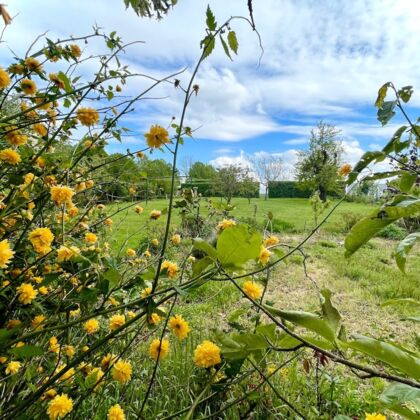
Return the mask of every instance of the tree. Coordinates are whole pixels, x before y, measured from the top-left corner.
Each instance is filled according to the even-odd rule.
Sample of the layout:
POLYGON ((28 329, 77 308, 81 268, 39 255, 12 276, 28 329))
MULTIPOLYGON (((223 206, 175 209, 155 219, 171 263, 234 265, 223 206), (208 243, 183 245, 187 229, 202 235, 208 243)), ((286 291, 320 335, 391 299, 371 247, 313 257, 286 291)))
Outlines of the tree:
POLYGON ((265 188, 265 201, 268 197, 268 186, 270 182, 279 180, 283 177, 284 173, 284 169, 283 160, 278 156, 271 155, 265 154, 261 154, 250 158, 254 171, 258 177, 259 181, 265 188))
POLYGON ((215 193, 226 199, 227 203, 229 204, 232 198, 232 197, 240 195, 241 191, 241 183, 243 179, 247 174, 247 172, 249 171, 238 165, 228 165, 218 169, 217 172, 215 187, 215 193))
POLYGON ((316 129, 311 130, 311 134, 309 148, 307 151, 300 151, 297 163, 295 167, 298 181, 303 188, 308 188, 314 191, 318 191, 321 201, 327 201, 327 192, 336 192, 340 189, 338 181, 339 177, 337 172, 340 165, 341 157, 343 149, 339 137, 341 133, 335 126, 327 124, 323 122, 319 122, 316 129))

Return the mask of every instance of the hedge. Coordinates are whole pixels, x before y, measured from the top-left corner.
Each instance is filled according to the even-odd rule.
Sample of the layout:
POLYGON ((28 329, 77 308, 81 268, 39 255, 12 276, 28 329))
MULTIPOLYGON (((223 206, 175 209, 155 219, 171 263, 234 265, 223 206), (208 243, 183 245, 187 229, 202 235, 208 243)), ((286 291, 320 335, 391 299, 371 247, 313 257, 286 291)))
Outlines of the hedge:
MULTIPOLYGON (((197 192, 204 197, 217 197, 222 195, 215 190, 215 185, 211 183, 201 182, 189 182, 181 184, 181 188, 186 188, 197 189, 197 192)), ((236 197, 259 198, 260 194, 259 189, 260 185, 257 181, 253 183, 249 183, 249 187, 247 191, 242 191, 242 188, 239 188, 239 191, 233 196, 236 197)))
POLYGON ((268 198, 308 198, 312 195, 312 191, 308 189, 304 189, 300 188, 298 182, 294 181, 273 181, 269 182, 268 189, 268 198))

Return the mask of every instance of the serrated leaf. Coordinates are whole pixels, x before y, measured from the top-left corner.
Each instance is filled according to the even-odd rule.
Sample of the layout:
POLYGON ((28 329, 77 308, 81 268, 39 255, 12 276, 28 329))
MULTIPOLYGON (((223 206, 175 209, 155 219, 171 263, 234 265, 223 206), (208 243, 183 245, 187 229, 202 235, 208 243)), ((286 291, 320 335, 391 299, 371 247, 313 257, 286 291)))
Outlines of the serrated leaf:
POLYGON ((300 326, 318 334, 326 339, 331 342, 335 340, 335 335, 334 331, 328 323, 317 315, 312 313, 300 311, 283 311, 264 304, 264 308, 274 315, 300 326))
POLYGON ((203 59, 207 58, 212 52, 214 50, 215 44, 215 38, 211 35, 207 35, 202 42, 202 45, 204 49, 203 55, 203 59))
POLYGON ((341 316, 338 311, 333 305, 331 301, 332 292, 327 289, 323 289, 320 293, 321 306, 323 318, 331 327, 335 332, 340 324, 341 316))
POLYGON ((399 186, 400 190, 405 193, 409 192, 416 181, 417 179, 417 174, 408 172, 404 172, 400 179, 399 186))
POLYGON ((229 31, 227 38, 230 49, 236 54, 237 54, 239 44, 237 39, 236 34, 234 31, 229 31))
POLYGON ((247 225, 243 224, 241 225, 233 226, 227 229, 223 230, 218 239, 217 244, 217 256, 223 267, 228 268, 237 267, 241 266, 250 260, 256 259, 259 255, 262 241, 262 234, 253 230, 247 225))
POLYGON ((228 57, 231 61, 232 60, 227 43, 226 42, 220 34, 219 36, 220 40, 225 53, 228 57))
POLYGON ((387 144, 383 149, 384 153, 388 154, 392 153, 395 149, 395 145, 399 142, 402 135, 408 127, 404 125, 404 126, 399 127, 390 140, 387 144))
POLYGON ((205 257, 194 262, 193 266, 192 267, 192 277, 196 277, 202 273, 207 267, 214 263, 214 260, 208 256, 205 257))
POLYGON ((387 82, 380 88, 378 92, 378 96, 375 102, 375 107, 380 108, 382 107, 383 103, 387 93, 387 90, 390 84, 390 82, 387 82))
POLYGON ((208 29, 212 31, 216 30, 217 26, 217 21, 216 23, 215 17, 212 11, 211 10, 209 5, 208 5, 206 13, 206 24, 208 29))
POLYGON ((392 117, 396 114, 394 110, 395 107, 397 103, 397 101, 384 101, 382 105, 378 110, 377 115, 377 119, 381 122, 382 126, 386 125, 392 117))
POLYGON ((407 255, 410 251, 414 245, 416 241, 420 240, 420 232, 416 232, 406 236, 397 246, 395 253, 395 257, 397 265, 403 273, 405 271, 405 267, 407 255))
POLYGON ((410 99, 412 95, 413 91, 413 87, 411 86, 406 86, 397 91, 400 97, 403 101, 405 103, 407 103, 410 99))
POLYGON ((413 356, 400 348, 388 343, 368 337, 360 335, 356 335, 354 339, 343 344, 345 346, 363 353, 383 362, 403 372, 414 379, 419 380, 420 378, 420 359, 413 356))

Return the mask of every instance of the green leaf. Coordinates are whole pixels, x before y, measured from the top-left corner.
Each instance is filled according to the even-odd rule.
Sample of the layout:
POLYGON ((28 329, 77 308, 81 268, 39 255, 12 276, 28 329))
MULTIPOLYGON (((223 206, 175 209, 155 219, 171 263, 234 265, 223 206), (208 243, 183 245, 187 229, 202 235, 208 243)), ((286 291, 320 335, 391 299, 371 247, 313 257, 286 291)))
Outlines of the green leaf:
POLYGON ((331 327, 326 321, 315 314, 301 311, 283 311, 264 304, 264 308, 274 315, 314 332, 318 334, 331 342, 335 340, 335 335, 334 331, 331 327))
POLYGON ((386 154, 380 151, 368 151, 363 155, 353 169, 353 170, 349 175, 347 182, 348 185, 350 185, 356 180, 359 173, 369 165, 372 161, 378 162, 382 161, 386 158, 386 154))
POLYGON ((192 276, 195 277, 199 275, 209 266, 214 263, 214 260, 208 256, 205 257, 194 262, 193 266, 192 267, 192 276))
POLYGON ((371 175, 369 175, 363 178, 363 181, 375 180, 379 179, 383 179, 392 177, 397 176, 401 174, 401 171, 386 171, 388 172, 383 172, 375 173, 371 175))
POLYGON ((396 249, 395 256, 396 262, 401 271, 405 273, 405 267, 407 256, 417 240, 420 240, 420 232, 416 232, 406 236, 398 245, 396 249))
POLYGON ((323 319, 330 325, 333 331, 337 331, 337 329, 340 323, 341 317, 337 309, 333 305, 331 301, 332 292, 327 289, 323 289, 320 293, 320 299, 321 303, 322 315, 323 319))
POLYGON ((400 184, 399 186, 401 191, 405 193, 409 192, 416 181, 417 179, 417 174, 408 172, 404 172, 400 179, 400 184))
POLYGON ((79 301, 81 301, 95 303, 97 300, 98 289, 88 288, 84 288, 80 293, 75 295, 74 300, 79 301))
POLYGON ((400 97, 403 101, 405 103, 407 103, 410 99, 412 95, 413 91, 413 87, 411 86, 404 86, 406 87, 402 87, 399 91, 398 89, 398 93, 400 97))
POLYGON ((243 334, 236 334, 228 335, 218 332, 217 334, 217 338, 221 346, 222 353, 225 358, 229 360, 234 360, 246 358, 252 353, 259 352, 260 350, 264 350, 270 347, 269 343, 267 341, 262 335, 249 333, 243 334))
POLYGON ((355 224, 347 235, 345 239, 344 245, 346 250, 345 253, 345 257, 349 257, 381 230, 388 225, 394 222, 396 219, 378 218, 376 213, 369 217, 364 218, 355 224))
POLYGON ((233 31, 229 31, 227 38, 229 46, 234 53, 237 54, 238 48, 239 45, 237 40, 236 33, 233 31))
POLYGON ((222 44, 225 54, 227 55, 230 60, 232 60, 227 43, 226 42, 220 34, 219 36, 220 40, 222 44))
POLYGON ((394 383, 384 390, 379 399, 387 408, 401 415, 405 418, 409 419, 418 420, 419 416, 406 408, 406 404, 414 406, 417 411, 420 411, 420 390, 409 386, 404 384, 394 383))
POLYGON ((57 76, 58 76, 59 79, 64 82, 64 88, 67 93, 69 93, 73 91, 72 87, 71 86, 70 82, 68 78, 64 73, 60 71, 57 76))
POLYGON ((377 115, 377 119, 381 122, 382 126, 386 125, 392 117, 396 114, 394 110, 395 107, 397 103, 396 99, 395 101, 387 101, 383 102, 382 106, 378 109, 377 115))
POLYGON ((203 55, 203 59, 207 58, 212 52, 215 46, 215 40, 214 36, 210 35, 207 35, 202 42, 202 45, 204 49, 203 55))
POLYGON ((414 379, 419 380, 420 378, 420 360, 407 352, 392 344, 361 335, 356 335, 354 339, 343 344, 350 348, 366 354, 383 362, 403 372, 414 379))
POLYGON ((202 251, 208 255, 211 258, 215 260, 217 259, 217 252, 215 248, 210 244, 204 240, 200 238, 195 238, 193 241, 193 248, 202 251))
POLYGON ((213 13, 211 10, 209 5, 208 5, 206 13, 206 24, 208 29, 212 31, 216 30, 217 25, 214 14, 213 13))
POLYGON ((380 88, 378 92, 378 96, 375 102, 375 107, 380 108, 381 108, 384 102, 384 100, 386 96, 388 87, 390 86, 390 82, 387 82, 380 88))
POLYGON ((400 142, 400 138, 407 128, 408 127, 404 125, 399 128, 398 129, 394 134, 391 139, 383 149, 384 153, 388 154, 392 153, 395 149, 395 144, 400 142))
POLYGON ((121 280, 121 275, 115 268, 111 267, 104 273, 104 278, 109 281, 108 287, 108 291, 113 289, 118 286, 121 280))
POLYGON ((45 352, 42 348, 37 346, 31 345, 27 345, 20 347, 16 347, 9 350, 9 353, 12 354, 18 358, 31 358, 31 357, 43 355, 45 352))
POLYGON ((262 241, 262 237, 261 233, 254 231, 248 225, 242 224, 241 225, 233 226, 227 229, 223 230, 218 239, 217 244, 217 256, 223 267, 227 268, 236 267, 240 267, 248 261, 257 258, 259 255, 262 241))

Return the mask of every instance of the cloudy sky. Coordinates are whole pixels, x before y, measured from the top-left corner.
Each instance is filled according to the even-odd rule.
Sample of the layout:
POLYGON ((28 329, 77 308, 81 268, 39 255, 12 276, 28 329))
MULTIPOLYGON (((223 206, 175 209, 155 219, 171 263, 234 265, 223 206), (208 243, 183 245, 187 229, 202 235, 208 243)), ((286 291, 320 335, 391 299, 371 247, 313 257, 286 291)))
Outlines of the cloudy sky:
MULTIPOLYGON (((197 129, 192 140, 188 140, 182 150, 180 160, 202 160, 216 165, 245 162, 248 156, 260 153, 279 154, 290 166, 295 162, 297 150, 306 148, 309 133, 319 120, 334 124, 342 130, 346 160, 353 164, 364 151, 381 147, 398 126, 399 118, 383 129, 377 121, 374 103, 377 90, 384 82, 391 81, 398 86, 413 85, 415 92, 409 112, 417 118, 420 110, 420 29, 420 1, 412 0, 254 0, 255 20, 262 39, 264 54, 259 65, 260 50, 257 37, 242 20, 232 23, 239 40, 239 53, 232 62, 227 59, 219 45, 200 70, 197 81, 201 91, 194 100, 187 115, 187 124, 197 129)), ((141 19, 131 10, 125 10, 123 0, 72 0, 67 2, 54 0, 18 0, 8 3, 9 13, 16 17, 6 32, 0 45, 0 65, 7 65, 14 53, 23 55, 32 39, 48 30, 48 37, 53 39, 90 33, 95 23, 108 32, 116 30, 124 41, 140 40, 145 42, 127 49, 124 59, 133 70, 160 77, 187 67, 181 79, 186 80, 200 53, 199 42, 204 32, 206 7, 209 2, 219 23, 234 15, 247 15, 246 0, 179 0, 177 5, 163 21, 141 19)), ((168 125, 172 116, 180 116, 182 95, 170 86, 160 88, 156 95, 166 99, 146 103, 129 118, 128 123, 136 133, 143 133, 153 122, 168 125)), ((140 148, 144 141, 140 135, 127 139, 127 144, 110 143, 109 151, 140 148)), ((131 94, 136 94, 141 87, 133 83, 129 86, 131 94)), ((101 52, 95 43, 89 53, 101 52)))

